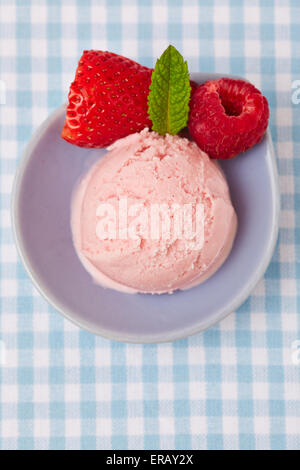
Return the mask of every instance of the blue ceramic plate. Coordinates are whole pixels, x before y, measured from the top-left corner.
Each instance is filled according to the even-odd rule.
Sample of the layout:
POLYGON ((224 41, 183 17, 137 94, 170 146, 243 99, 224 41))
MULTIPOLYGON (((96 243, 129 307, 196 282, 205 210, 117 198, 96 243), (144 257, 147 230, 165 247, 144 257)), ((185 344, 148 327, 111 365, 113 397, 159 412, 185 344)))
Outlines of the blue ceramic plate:
MULTIPOLYGON (((14 233, 19 252, 25 267, 34 284, 48 301, 67 318, 88 331, 115 340, 142 343, 154 343, 174 340, 194 334, 210 327, 236 309, 247 297, 266 269, 272 255, 278 232, 279 195, 276 166, 271 139, 268 132, 261 143, 237 158, 221 163, 229 184, 232 199, 238 218, 238 230, 232 251, 224 264, 212 277, 202 284, 187 291, 179 291, 171 295, 125 294, 96 286, 79 261, 73 247, 70 228, 70 204, 72 191, 77 181, 100 156, 105 154, 105 150, 84 149, 73 146, 63 140, 60 135, 64 119, 65 109, 63 105, 51 115, 37 131, 26 148, 17 172, 13 194, 12 210, 14 233)), ((219 77, 214 74, 195 74, 191 77, 199 83, 219 77)))

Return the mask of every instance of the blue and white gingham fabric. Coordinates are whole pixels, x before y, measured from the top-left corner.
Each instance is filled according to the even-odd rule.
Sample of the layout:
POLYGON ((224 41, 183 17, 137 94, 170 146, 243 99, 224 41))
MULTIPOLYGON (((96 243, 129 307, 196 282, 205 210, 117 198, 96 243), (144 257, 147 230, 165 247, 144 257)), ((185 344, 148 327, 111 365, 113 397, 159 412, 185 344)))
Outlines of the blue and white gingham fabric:
POLYGON ((0 302, 0 449, 300 449, 300 106, 297 102, 297 89, 292 89, 293 82, 300 79, 300 4, 298 0, 253 0, 249 1, 201 0, 93 0, 0 0, 0 82, 1 86, 0 125, 0 302), (281 210, 279 240, 269 268, 246 302, 233 314, 209 331, 175 343, 158 345, 128 345, 101 339, 78 329, 55 312, 33 287, 18 258, 12 236, 10 218, 10 194, 15 170, 23 149, 37 126, 58 106, 65 101, 78 59, 84 49, 107 49, 130 57, 150 67, 170 42, 188 59, 190 70, 239 74, 255 83, 267 97, 271 108, 271 131, 277 153, 281 192, 281 210))

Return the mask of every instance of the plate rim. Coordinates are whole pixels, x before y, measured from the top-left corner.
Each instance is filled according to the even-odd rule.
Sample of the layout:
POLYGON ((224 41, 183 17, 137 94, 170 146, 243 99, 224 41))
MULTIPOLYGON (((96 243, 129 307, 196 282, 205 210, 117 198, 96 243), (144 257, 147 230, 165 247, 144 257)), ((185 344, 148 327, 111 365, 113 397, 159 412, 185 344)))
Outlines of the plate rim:
MULTIPOLYGON (((234 300, 230 302, 226 309, 220 309, 205 321, 190 327, 174 331, 169 334, 158 335, 143 335, 117 334, 116 332, 98 327, 93 327, 81 317, 79 318, 72 310, 56 300, 54 295, 49 292, 47 287, 40 281, 39 277, 31 263, 23 242, 20 226, 18 204, 23 178, 32 153, 47 129, 65 110, 66 105, 64 104, 54 110, 42 123, 36 130, 27 144, 19 161, 16 170, 11 195, 11 218, 13 235, 19 256, 26 271, 34 286, 41 295, 53 308, 78 327, 86 330, 90 333, 110 340, 136 344, 155 344, 176 341, 194 335, 214 326, 236 310, 248 297, 255 286, 264 274, 271 260, 277 242, 279 225, 280 201, 279 180, 273 143, 269 129, 266 133, 268 156, 267 161, 270 168, 272 193, 276 196, 273 199, 274 208, 272 225, 273 229, 265 255, 251 280, 234 300)), ((233 75, 208 73, 203 75, 210 75, 214 77, 224 76, 233 77, 233 75)), ((199 78, 201 73, 191 74, 191 78, 199 78)))

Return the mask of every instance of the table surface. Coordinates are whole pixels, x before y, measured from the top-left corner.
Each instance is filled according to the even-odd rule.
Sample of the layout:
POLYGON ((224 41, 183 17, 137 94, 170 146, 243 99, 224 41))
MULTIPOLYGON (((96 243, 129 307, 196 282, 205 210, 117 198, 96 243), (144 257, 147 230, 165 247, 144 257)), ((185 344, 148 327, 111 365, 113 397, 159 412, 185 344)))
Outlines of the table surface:
POLYGON ((300 132, 300 106, 296 91, 292 89, 300 78, 300 5, 298 1, 153 0, 101 1, 0 0, 0 84, 6 88, 5 103, 1 92, 0 119, 0 300, 1 304, 0 325, 0 449, 300 449, 300 348, 300 285, 300 132), (69 84, 72 80, 77 61, 83 49, 107 49, 130 57, 150 67, 170 42, 187 58, 191 71, 230 73, 244 76, 258 86, 269 100, 271 113, 270 127, 275 146, 280 177, 281 205, 279 239, 268 270, 251 295, 238 310, 217 326, 201 334, 169 344, 151 345, 131 345, 108 341, 80 330, 55 312, 33 287, 18 258, 12 237, 10 217, 10 195, 15 170, 23 149, 33 132, 49 113, 66 100, 69 84))

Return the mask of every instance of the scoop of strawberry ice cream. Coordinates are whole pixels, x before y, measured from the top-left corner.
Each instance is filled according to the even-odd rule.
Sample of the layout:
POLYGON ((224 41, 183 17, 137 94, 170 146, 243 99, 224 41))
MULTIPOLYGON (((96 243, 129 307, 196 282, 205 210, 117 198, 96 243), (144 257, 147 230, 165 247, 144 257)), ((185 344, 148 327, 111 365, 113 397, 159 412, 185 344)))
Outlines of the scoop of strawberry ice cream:
POLYGON ((196 144, 178 136, 161 137, 145 128, 141 133, 137 133, 119 140, 108 148, 108 153, 96 163, 76 188, 72 203, 72 229, 75 248, 81 261, 96 282, 104 286, 130 293, 170 293, 177 289, 186 289, 202 282, 212 275, 222 264, 230 252, 236 231, 237 223, 236 215, 232 205, 226 181, 220 169, 196 144))

